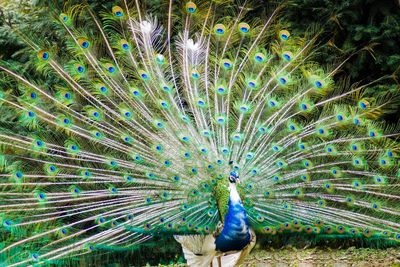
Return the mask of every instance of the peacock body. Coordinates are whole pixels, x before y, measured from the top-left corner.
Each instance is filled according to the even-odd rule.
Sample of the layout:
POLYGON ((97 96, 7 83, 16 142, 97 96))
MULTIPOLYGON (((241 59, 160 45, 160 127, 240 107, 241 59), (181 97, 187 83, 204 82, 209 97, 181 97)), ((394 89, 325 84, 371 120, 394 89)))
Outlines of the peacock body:
POLYGON ((241 261, 255 244, 255 234, 305 233, 327 239, 347 235, 395 242, 400 240, 400 224, 398 154, 399 127, 388 125, 380 118, 398 103, 398 92, 378 92, 369 89, 372 84, 349 86, 345 83, 334 84, 333 78, 347 58, 329 66, 321 66, 312 60, 318 52, 317 38, 320 30, 311 29, 302 36, 292 36, 284 22, 278 19, 284 5, 279 5, 265 17, 252 17, 251 3, 220 0, 190 2, 121 0, 97 14, 86 4, 66 4, 62 11, 49 7, 50 18, 54 20, 54 33, 59 39, 20 29, 14 30, 27 45, 26 53, 35 64, 35 69, 27 72, 8 62, 1 62, 0 126, 0 261, 6 266, 23 266, 41 264, 67 265, 80 256, 98 251, 130 249, 151 243, 154 237, 172 235, 179 241, 190 266, 222 265, 231 267, 241 261))

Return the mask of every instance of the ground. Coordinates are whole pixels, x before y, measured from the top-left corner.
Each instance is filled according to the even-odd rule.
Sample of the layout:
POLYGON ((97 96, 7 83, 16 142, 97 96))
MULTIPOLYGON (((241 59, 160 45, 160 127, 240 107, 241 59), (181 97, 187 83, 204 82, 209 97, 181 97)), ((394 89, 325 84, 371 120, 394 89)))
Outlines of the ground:
MULTIPOLYGON (((316 267, 322 266, 331 267, 361 267, 365 266, 370 267, 400 267, 400 248, 381 249, 383 250, 365 248, 357 249, 352 247, 347 249, 320 249, 316 248, 308 249, 303 249, 287 248, 279 250, 268 250, 256 249, 248 256, 242 266, 245 267, 316 267)), ((182 265, 168 265, 171 266, 186 266, 181 264, 182 265)))
POLYGON ((295 249, 269 250, 257 250, 250 254, 243 265, 250 267, 267 267, 272 266, 277 267, 296 266, 300 267, 323 266, 346 267, 348 266, 389 267, 400 267, 400 248, 394 249, 377 250, 371 249, 362 249, 350 248, 345 250, 339 249, 334 250, 316 249, 307 249, 303 250, 295 249))

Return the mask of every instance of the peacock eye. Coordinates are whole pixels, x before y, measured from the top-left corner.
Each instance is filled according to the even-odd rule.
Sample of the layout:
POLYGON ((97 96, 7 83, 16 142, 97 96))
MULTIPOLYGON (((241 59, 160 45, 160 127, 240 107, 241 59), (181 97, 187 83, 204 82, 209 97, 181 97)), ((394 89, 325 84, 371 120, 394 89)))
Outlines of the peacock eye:
POLYGON ((112 12, 115 17, 123 17, 124 13, 122 8, 118 6, 114 6, 112 9, 112 12))
POLYGON ((50 55, 48 51, 46 50, 41 50, 38 54, 38 58, 44 61, 47 61, 50 57, 50 55))
POLYGON ((223 59, 221 62, 222 67, 226 70, 227 70, 231 69, 233 65, 231 61, 228 59, 223 59))
POLYGON ((287 51, 282 53, 282 58, 287 61, 291 61, 293 57, 293 54, 291 52, 287 51))
POLYGON ((149 79, 149 75, 145 72, 144 71, 140 71, 139 74, 142 80, 148 80, 149 79))
POLYGON ((105 67, 110 74, 111 74, 115 73, 116 69, 115 68, 112 64, 107 63, 105 66, 105 67))
POLYGON ((281 30, 279 33, 279 36, 282 41, 287 41, 289 39, 290 35, 289 31, 285 30, 281 30))
POLYGON ((90 42, 85 38, 82 38, 78 39, 78 44, 79 44, 81 48, 85 49, 89 48, 90 44, 90 42))
POLYGON ((193 69, 191 73, 191 77, 195 80, 199 79, 200 76, 199 72, 195 69, 193 69))
POLYGON ((286 78, 284 77, 280 77, 278 80, 280 84, 285 85, 287 82, 286 78))
POLYGON ((160 54, 157 54, 156 57, 156 62, 159 64, 163 64, 165 63, 165 59, 164 55, 160 54))
POLYGON ((120 45, 123 50, 128 50, 129 49, 129 45, 127 41, 125 39, 121 39, 123 40, 120 40, 120 45))
POLYGON ((249 80, 247 84, 249 88, 254 89, 257 87, 257 82, 254 80, 249 80))
POLYGON ((320 88, 324 87, 323 86, 323 82, 318 80, 314 82, 315 87, 320 88))
POLYGON ((196 4, 192 2, 188 2, 186 5, 186 11, 189 13, 195 13, 197 9, 197 8, 196 4))
POLYGON ((214 33, 221 36, 225 34, 226 30, 226 27, 222 24, 216 24, 214 27, 214 33))
POLYGON ((361 109, 366 110, 369 106, 369 105, 368 101, 364 100, 360 100, 358 104, 358 105, 361 109))
POLYGON ((254 57, 254 59, 255 61, 260 63, 265 62, 265 58, 266 58, 264 54, 262 53, 256 53, 254 57))
POLYGON ((81 66, 83 65, 76 64, 75 67, 76 71, 79 73, 84 73, 85 71, 85 67, 81 66))
POLYGON ((69 18, 68 15, 64 14, 66 13, 61 13, 59 16, 60 19, 64 22, 68 22, 69 18))
POLYGON ((238 28, 239 32, 244 33, 249 33, 250 29, 250 28, 249 24, 242 22, 238 24, 238 28))

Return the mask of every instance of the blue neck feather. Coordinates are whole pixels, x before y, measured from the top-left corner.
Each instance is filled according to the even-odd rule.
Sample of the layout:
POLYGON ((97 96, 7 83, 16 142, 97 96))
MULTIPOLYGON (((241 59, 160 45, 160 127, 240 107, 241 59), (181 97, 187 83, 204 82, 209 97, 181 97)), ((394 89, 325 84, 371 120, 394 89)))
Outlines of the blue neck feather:
POLYGON ((225 252, 232 251, 236 251, 241 250, 250 243, 251 238, 245 210, 239 197, 236 190, 236 186, 231 186, 231 191, 228 206, 228 212, 225 217, 223 230, 217 238, 215 242, 217 251, 225 252))

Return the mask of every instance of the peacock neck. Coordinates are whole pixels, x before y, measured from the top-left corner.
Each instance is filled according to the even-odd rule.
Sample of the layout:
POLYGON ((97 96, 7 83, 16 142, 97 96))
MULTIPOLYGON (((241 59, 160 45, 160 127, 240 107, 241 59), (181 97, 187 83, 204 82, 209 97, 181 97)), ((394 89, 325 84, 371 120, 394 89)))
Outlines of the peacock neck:
POLYGON ((228 211, 225 217, 224 226, 220 234, 216 239, 216 249, 223 252, 243 250, 242 249, 249 244, 251 238, 248 224, 247 219, 246 213, 241 200, 234 183, 230 183, 229 186, 230 194, 228 204, 228 211))
POLYGON ((241 202, 241 199, 237 190, 236 186, 237 185, 233 183, 229 183, 229 187, 230 195, 229 200, 233 203, 238 203, 243 206, 241 202))

